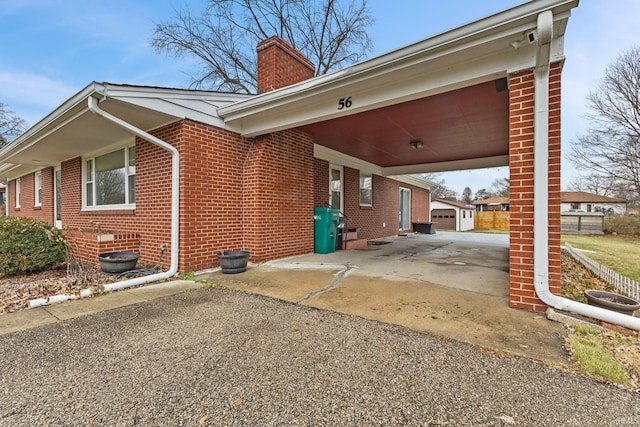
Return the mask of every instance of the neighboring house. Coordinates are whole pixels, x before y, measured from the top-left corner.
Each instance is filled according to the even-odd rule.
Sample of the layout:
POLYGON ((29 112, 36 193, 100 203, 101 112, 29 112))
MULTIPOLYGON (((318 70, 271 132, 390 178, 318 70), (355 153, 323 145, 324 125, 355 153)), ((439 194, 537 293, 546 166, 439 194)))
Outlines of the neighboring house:
POLYGON ((479 212, 496 211, 509 211, 509 198, 501 197, 492 197, 482 200, 475 200, 471 203, 475 206, 475 210, 479 212))
POLYGON ((100 251, 138 250, 143 261, 155 262, 161 247, 168 247, 163 261, 181 273, 218 266, 217 253, 223 250, 246 249, 255 263, 314 251, 314 206, 331 204, 340 209, 365 240, 410 231, 412 222, 430 219, 428 184, 406 175, 509 165, 511 177, 510 306, 543 312, 547 305, 537 297, 532 277, 540 277, 535 288, 546 287, 554 294, 560 293, 560 230, 546 227, 560 219, 559 193, 560 145, 559 129, 561 120, 560 87, 564 54, 564 31, 577 0, 542 0, 525 3, 327 75, 313 78, 314 65, 275 36, 257 45, 259 95, 243 95, 92 82, 0 151, 0 176, 8 177, 7 198, 9 215, 38 218, 68 230, 76 255, 95 261, 100 251), (549 156, 534 167, 534 147, 549 156), (544 103, 534 109, 534 99, 544 103))
POLYGON ((568 191, 560 193, 561 197, 561 212, 579 212, 594 213, 601 212, 607 215, 625 215, 627 212, 627 204, 626 200, 598 195, 586 192, 571 192, 568 191))
POLYGON ((468 231, 474 229, 474 207, 460 202, 441 199, 435 199, 431 201, 431 222, 436 224, 436 230, 468 231))

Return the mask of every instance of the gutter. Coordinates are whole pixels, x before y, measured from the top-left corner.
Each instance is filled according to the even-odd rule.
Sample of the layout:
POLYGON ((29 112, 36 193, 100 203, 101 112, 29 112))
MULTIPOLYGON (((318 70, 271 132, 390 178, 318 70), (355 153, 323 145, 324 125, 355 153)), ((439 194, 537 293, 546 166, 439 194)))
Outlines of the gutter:
MULTIPOLYGON (((95 92, 88 97, 88 107, 90 111, 148 141, 170 152, 172 156, 171 214, 171 263, 168 271, 142 277, 115 282, 104 285, 104 291, 114 291, 173 277, 178 271, 179 241, 179 174, 180 170, 179 163, 180 158, 178 150, 168 143, 102 110, 98 105, 99 93, 95 92)), ((67 294, 32 300, 28 304, 29 308, 47 305, 53 303, 89 296, 93 293, 89 288, 80 292, 79 296, 67 294)))
POLYGON ((549 217, 548 190, 548 149, 549 127, 549 84, 551 43, 553 35, 553 13, 548 10, 538 14, 537 27, 537 50, 536 65, 534 73, 535 102, 534 123, 534 286, 536 294, 545 304, 556 309, 575 313, 586 316, 634 330, 640 330, 640 318, 585 304, 554 295, 549 288, 549 269, 548 226, 549 217))

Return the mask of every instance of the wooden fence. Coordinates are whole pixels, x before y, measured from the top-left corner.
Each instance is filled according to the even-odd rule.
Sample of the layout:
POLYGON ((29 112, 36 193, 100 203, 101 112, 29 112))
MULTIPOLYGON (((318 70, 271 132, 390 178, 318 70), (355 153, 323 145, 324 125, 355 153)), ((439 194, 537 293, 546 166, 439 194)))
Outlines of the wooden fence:
POLYGON ((603 234, 604 226, 604 214, 600 212, 598 213, 572 212, 561 212, 561 232, 571 234, 603 234))
POLYGON ((474 228, 490 229, 509 231, 509 225, 510 213, 507 211, 490 211, 480 212, 476 211, 474 214, 474 228))
POLYGON ((632 298, 636 299, 640 299, 640 283, 632 279, 621 275, 610 269, 594 261, 579 251, 575 250, 569 243, 565 243, 565 248, 570 255, 600 278, 613 286, 619 291, 632 298))

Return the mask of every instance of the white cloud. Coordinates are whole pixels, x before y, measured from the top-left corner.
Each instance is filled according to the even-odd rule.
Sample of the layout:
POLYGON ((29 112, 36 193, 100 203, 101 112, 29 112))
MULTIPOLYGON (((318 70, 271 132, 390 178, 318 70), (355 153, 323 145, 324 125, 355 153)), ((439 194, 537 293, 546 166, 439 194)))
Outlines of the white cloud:
POLYGON ((72 87, 61 81, 55 81, 43 76, 26 73, 15 72, 4 70, 0 70, 0 100, 9 106, 9 108, 31 125, 35 123, 61 104, 79 90, 79 88, 72 87))

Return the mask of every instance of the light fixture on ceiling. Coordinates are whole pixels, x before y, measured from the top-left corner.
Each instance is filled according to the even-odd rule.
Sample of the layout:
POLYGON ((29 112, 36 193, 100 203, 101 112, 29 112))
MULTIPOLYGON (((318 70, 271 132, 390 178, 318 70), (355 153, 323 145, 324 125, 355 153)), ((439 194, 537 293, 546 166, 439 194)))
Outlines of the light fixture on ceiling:
POLYGON ((523 40, 515 40, 510 43, 510 44, 513 49, 518 49, 521 45, 523 40))
POLYGON ((415 140, 417 141, 412 141, 408 144, 414 149, 422 149, 424 146, 423 142, 419 140, 415 140))

